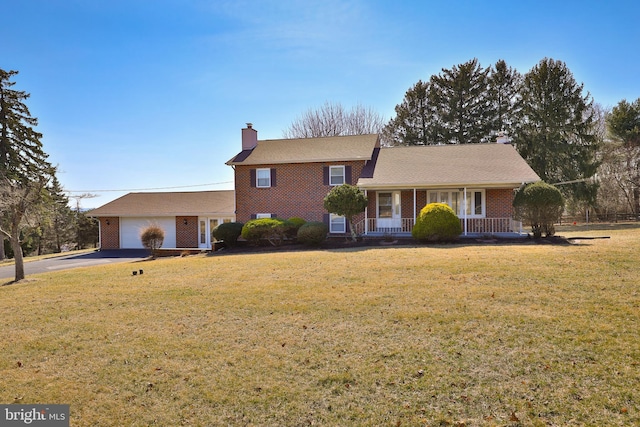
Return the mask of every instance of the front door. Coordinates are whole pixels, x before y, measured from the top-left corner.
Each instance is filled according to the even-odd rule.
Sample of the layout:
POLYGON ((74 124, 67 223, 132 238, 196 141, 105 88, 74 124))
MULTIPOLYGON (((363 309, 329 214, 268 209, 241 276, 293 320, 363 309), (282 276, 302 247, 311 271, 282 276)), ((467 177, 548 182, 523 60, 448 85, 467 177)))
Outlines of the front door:
POLYGON ((398 190, 393 192, 379 192, 377 198, 378 202, 377 223, 377 232, 402 232, 400 193, 398 190))

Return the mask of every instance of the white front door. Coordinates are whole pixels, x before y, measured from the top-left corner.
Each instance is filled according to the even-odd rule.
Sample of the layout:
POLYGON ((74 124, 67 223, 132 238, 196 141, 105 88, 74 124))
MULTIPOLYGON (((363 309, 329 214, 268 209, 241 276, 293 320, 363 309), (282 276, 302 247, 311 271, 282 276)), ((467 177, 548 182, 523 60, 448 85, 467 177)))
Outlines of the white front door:
POLYGON ((392 192, 378 192, 377 197, 378 204, 377 211, 377 232, 398 232, 402 231, 401 208, 401 199, 399 190, 392 192))

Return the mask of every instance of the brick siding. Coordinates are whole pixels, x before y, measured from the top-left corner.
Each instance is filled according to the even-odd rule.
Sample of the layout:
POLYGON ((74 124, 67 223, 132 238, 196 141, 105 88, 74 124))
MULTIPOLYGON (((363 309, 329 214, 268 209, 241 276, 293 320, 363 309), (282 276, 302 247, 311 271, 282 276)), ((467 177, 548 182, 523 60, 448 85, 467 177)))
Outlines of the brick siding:
POLYGON ((100 227, 100 248, 104 250, 115 249, 120 249, 120 230, 119 217, 99 217, 100 227), (108 220, 109 224, 106 224, 108 220))
POLYGON ((236 217, 238 222, 247 222, 254 215, 261 213, 268 213, 282 219, 298 216, 308 221, 323 221, 323 215, 327 213, 323 205, 323 199, 328 194, 332 187, 323 183, 323 168, 329 166, 351 166, 351 182, 355 185, 364 165, 364 161, 345 162, 261 165, 259 166, 235 165, 235 177, 236 217), (276 185, 268 188, 251 187, 251 170, 257 168, 270 168, 276 170, 276 185))
POLYGON ((198 243, 199 236, 198 229, 198 216, 178 216, 176 219, 176 248, 198 248, 199 244, 198 243))
POLYGON ((511 218, 514 214, 512 204, 514 196, 514 192, 513 189, 486 189, 486 218, 511 218))

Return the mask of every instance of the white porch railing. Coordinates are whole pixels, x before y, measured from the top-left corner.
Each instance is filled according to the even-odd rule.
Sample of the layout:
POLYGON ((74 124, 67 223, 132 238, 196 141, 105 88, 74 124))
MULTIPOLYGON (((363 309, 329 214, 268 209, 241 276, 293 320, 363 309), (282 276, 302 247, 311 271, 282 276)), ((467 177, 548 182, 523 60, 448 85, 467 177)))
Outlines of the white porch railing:
MULTIPOLYGON (((466 231, 465 228, 465 218, 460 218, 463 233, 472 234, 484 234, 513 233, 522 233, 522 223, 511 218, 466 218, 466 231)), ((356 233, 361 235, 368 234, 393 234, 410 234, 414 225, 414 218, 402 218, 396 227, 378 227, 378 222, 376 218, 369 218, 355 224, 355 229, 356 233), (365 229, 365 220, 367 226, 365 229)))

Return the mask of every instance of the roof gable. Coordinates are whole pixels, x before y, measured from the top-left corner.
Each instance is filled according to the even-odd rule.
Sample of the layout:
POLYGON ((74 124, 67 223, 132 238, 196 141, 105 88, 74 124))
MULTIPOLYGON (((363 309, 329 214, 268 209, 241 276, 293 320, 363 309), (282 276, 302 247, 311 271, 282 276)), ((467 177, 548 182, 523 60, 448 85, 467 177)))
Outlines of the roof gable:
POLYGON ((249 165, 322 162, 341 161, 351 161, 360 160, 367 161, 371 159, 374 149, 380 145, 377 133, 368 135, 361 135, 313 138, 265 140, 258 141, 256 147, 251 150, 244 150, 226 163, 228 165, 249 165))

